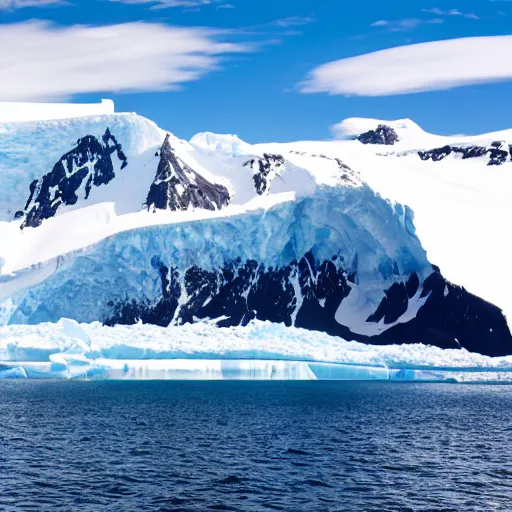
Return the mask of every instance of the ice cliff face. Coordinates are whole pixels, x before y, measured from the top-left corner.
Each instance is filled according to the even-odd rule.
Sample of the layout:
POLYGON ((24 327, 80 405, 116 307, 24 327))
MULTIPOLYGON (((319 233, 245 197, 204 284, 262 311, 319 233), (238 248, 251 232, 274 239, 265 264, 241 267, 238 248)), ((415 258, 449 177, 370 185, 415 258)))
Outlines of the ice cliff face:
MULTIPOLYGON (((417 154, 438 146, 434 138, 408 140, 406 128, 381 129, 382 122, 372 132, 382 142, 360 141, 251 145, 229 136, 200 135, 187 144, 138 116, 115 115, 77 120, 0 125, 0 168, 13 188, 13 195, 0 195, 0 239, 0 321, 4 324, 35 324, 69 318, 82 322, 100 321, 107 325, 147 323, 165 327, 213 320, 219 327, 245 326, 255 319, 318 331, 370 344, 423 343, 445 348, 462 348, 492 356, 512 353, 512 337, 501 309, 474 294, 463 278, 454 285, 444 277, 443 258, 440 269, 432 265, 422 244, 423 236, 431 244, 432 231, 416 232, 413 215, 391 170, 402 161, 409 170, 412 156, 418 164, 427 165, 432 157, 420 159, 417 154), (393 143, 395 153, 380 154, 374 147, 393 143), (69 151, 69 134, 79 134, 76 148, 69 151), (31 134, 28 154, 24 155, 23 137, 31 134), (24 211, 23 218, 14 219, 13 211, 24 211)), ((489 142, 483 154, 498 158, 502 149, 489 142)))

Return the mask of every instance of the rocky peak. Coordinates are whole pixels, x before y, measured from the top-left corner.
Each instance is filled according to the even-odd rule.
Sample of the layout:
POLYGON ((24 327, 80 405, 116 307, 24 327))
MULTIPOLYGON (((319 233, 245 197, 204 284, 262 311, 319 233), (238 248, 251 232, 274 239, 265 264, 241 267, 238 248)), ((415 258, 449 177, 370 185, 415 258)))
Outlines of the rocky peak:
POLYGON ((190 208, 197 208, 209 210, 219 210, 229 204, 230 196, 227 188, 222 185, 211 183, 177 157, 170 143, 170 136, 168 133, 158 154, 160 158, 155 178, 150 188, 145 205, 148 210, 186 210, 190 208))
POLYGON ((53 217, 61 205, 75 205, 79 198, 88 199, 93 186, 99 186, 107 184, 116 176, 111 156, 115 151, 121 163, 120 170, 124 169, 128 164, 127 158, 116 139, 107 127, 101 141, 89 134, 78 140, 75 148, 61 157, 50 172, 38 180, 34 180, 30 186, 30 194, 23 211, 16 212, 15 218, 26 217, 21 227, 37 227, 46 219, 53 217))
POLYGON ((389 145, 393 145, 400 140, 395 130, 387 125, 379 124, 376 130, 371 130, 360 135, 355 139, 364 144, 389 145))

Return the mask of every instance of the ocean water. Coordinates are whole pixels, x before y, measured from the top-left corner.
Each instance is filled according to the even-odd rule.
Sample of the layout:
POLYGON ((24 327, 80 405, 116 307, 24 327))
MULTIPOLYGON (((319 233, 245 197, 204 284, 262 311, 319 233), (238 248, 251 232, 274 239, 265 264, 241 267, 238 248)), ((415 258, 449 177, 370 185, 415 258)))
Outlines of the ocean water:
POLYGON ((0 383, 0 510, 69 511, 203 511, 214 510, 249 511, 279 510, 292 511, 512 511, 512 387, 429 384, 286 382, 52 382, 18 381, 0 383))

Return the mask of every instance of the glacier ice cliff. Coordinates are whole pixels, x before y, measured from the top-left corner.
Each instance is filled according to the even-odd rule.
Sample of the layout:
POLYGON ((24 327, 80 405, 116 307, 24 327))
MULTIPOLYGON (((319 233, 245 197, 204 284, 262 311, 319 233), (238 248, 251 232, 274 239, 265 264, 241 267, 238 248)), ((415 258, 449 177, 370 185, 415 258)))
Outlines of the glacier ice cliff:
POLYGON ((499 310, 446 281, 430 264, 414 232, 410 210, 378 198, 367 186, 341 189, 325 187, 311 196, 281 202, 271 208, 230 216, 145 227, 116 234, 92 246, 41 264, 52 271, 41 281, 10 295, 9 323, 38 324, 66 317, 82 322, 102 321, 107 325, 145 323, 167 326, 216 318, 220 327, 244 325, 254 319, 302 327, 373 344, 400 343, 425 343, 447 348, 461 347, 490 355, 503 355, 509 352, 503 341, 510 337, 506 321, 499 310))

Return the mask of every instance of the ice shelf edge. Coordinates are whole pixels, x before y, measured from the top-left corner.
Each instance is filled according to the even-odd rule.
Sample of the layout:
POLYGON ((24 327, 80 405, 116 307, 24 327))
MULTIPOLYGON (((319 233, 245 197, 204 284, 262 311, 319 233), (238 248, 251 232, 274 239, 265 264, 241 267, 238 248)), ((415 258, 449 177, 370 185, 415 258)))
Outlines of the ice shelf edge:
POLYGON ((339 381, 372 381, 417 382, 473 383, 512 383, 512 372, 504 371, 445 369, 397 369, 382 367, 300 361, 270 360, 175 359, 169 360, 119 360, 101 359, 90 361, 74 356, 48 362, 0 362, 0 379, 71 380, 198 380, 218 381, 222 380, 265 381, 307 381, 316 380, 339 381))

